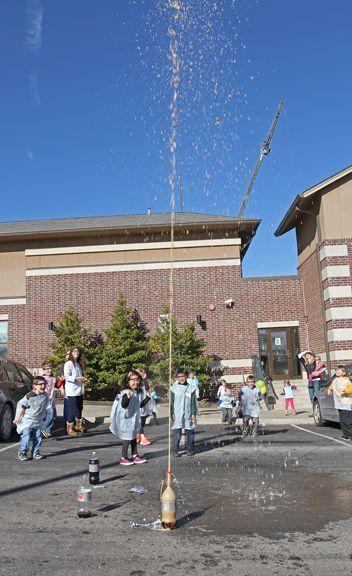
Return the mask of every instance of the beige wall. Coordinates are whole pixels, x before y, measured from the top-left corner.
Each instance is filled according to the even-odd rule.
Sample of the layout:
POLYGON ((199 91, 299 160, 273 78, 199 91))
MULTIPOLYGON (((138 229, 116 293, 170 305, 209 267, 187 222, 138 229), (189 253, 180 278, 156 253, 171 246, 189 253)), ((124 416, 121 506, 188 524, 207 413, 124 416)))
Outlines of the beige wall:
MULTIPOLYGON (((26 256, 26 269, 50 268, 74 266, 90 266, 116 264, 121 264, 155 262, 168 262, 170 259, 170 253, 169 249, 140 250, 134 250, 110 252, 84 253, 76 253, 72 247, 72 253, 67 254, 31 255, 26 256)), ((240 245, 234 246, 215 246, 181 248, 174 249, 174 261, 177 262, 181 261, 219 259, 240 258, 240 245)))
POLYGON ((351 180, 323 195, 321 202, 321 224, 322 240, 331 239, 348 238, 352 238, 352 180, 351 180))
POLYGON ((13 252, 0 252, 0 270, 1 274, 0 289, 0 298, 24 297, 26 295, 25 274, 25 260, 24 249, 23 251, 13 252))
POLYGON ((298 267, 310 257, 314 252, 316 250, 316 246, 318 242, 318 231, 316 223, 316 218, 308 215, 303 215, 296 227, 296 233, 298 252, 298 267))

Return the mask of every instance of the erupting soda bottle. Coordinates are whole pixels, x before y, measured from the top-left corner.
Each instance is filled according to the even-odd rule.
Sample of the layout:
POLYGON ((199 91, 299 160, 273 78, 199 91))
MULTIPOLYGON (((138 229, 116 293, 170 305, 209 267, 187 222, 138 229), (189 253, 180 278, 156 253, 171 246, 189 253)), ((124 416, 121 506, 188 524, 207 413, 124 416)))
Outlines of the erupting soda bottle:
POLYGON ((93 485, 99 484, 100 480, 100 463, 95 451, 94 450, 91 459, 90 457, 89 464, 89 483, 93 485))
POLYGON ((77 513, 80 518, 86 518, 90 517, 92 513, 91 510, 91 503, 92 491, 88 484, 86 475, 83 475, 82 479, 80 483, 76 492, 77 509, 77 513))
POLYGON ((161 487, 160 493, 161 509, 161 516, 162 528, 165 530, 170 530, 176 527, 176 496, 174 491, 171 486, 171 476, 169 472, 167 474, 167 480, 162 482, 161 487))

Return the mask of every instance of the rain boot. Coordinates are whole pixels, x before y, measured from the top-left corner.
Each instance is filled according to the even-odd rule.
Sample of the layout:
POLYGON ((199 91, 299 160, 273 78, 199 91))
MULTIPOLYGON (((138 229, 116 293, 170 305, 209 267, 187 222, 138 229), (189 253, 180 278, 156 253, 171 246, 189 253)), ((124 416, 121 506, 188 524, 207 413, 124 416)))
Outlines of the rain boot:
POLYGON ((83 418, 79 419, 76 418, 75 422, 75 426, 74 429, 78 432, 86 432, 86 429, 84 425, 84 421, 83 418))
POLYGON ((74 429, 74 424, 72 423, 67 422, 66 425, 66 431, 69 436, 77 436, 78 434, 74 429))

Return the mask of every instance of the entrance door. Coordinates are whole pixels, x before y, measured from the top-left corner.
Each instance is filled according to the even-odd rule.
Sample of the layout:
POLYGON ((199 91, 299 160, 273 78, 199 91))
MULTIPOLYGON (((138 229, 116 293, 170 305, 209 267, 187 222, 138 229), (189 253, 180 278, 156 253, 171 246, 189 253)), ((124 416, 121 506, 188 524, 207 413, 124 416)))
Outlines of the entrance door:
POLYGON ((291 332, 290 328, 282 328, 278 329, 267 329, 267 336, 269 369, 272 379, 283 379, 291 378, 293 374, 292 344, 291 337, 291 332))
POLYGON ((261 328, 258 331, 260 358, 261 363, 266 373, 268 373, 273 380, 277 380, 294 378, 298 378, 300 373, 299 361, 297 357, 299 349, 299 335, 298 326, 293 327, 261 328))

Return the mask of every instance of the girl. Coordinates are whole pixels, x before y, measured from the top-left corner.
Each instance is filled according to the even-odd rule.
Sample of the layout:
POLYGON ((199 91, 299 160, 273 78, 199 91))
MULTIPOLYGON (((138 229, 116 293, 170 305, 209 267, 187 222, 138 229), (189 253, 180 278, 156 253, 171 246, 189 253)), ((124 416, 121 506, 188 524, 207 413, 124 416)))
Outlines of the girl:
POLYGON ((294 416, 296 413, 293 397, 293 390, 297 390, 297 386, 292 385, 292 387, 289 380, 284 380, 284 386, 283 390, 281 394, 285 396, 285 411, 286 417, 288 414, 288 410, 291 406, 294 416))
POLYGON ((70 353, 69 359, 65 363, 64 367, 65 389, 65 394, 68 400, 69 410, 68 419, 66 426, 67 434, 71 436, 76 436, 78 432, 86 432, 82 416, 83 407, 84 385, 88 380, 83 376, 81 356, 80 351, 75 347, 70 353))
POLYGON ((145 463, 147 459, 138 457, 137 448, 137 442, 136 437, 141 423, 140 408, 146 405, 150 399, 150 392, 146 391, 146 396, 142 402, 139 399, 138 391, 141 381, 141 375, 136 371, 132 369, 123 379, 120 393, 114 402, 111 413, 111 418, 110 431, 123 441, 122 448, 122 456, 120 460, 120 464, 126 466, 145 463), (131 459, 128 458, 128 448, 131 444, 131 459))

